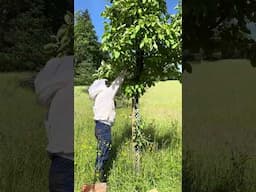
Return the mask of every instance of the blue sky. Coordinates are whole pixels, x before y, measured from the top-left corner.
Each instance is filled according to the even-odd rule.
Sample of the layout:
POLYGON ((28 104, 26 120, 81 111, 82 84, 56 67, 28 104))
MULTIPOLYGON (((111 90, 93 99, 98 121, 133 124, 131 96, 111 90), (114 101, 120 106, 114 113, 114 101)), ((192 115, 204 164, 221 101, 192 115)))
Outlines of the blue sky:
MULTIPOLYGON (((75 11, 88 9, 94 26, 98 37, 99 41, 101 41, 101 38, 104 32, 104 19, 100 16, 105 7, 108 3, 106 0, 75 0, 75 11)), ((179 0, 167 0, 167 4, 168 12, 171 13, 175 13, 176 10, 172 9, 177 5, 178 1, 179 0)))

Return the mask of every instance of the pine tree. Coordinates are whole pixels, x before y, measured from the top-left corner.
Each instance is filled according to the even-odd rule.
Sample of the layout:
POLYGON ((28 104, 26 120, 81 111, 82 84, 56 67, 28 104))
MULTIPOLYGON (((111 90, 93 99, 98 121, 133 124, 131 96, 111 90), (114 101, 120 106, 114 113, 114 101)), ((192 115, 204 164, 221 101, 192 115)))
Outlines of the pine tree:
POLYGON ((74 44, 75 58, 75 84, 90 84, 93 80, 93 79, 92 75, 95 71, 100 65, 101 61, 103 58, 103 54, 101 50, 100 49, 100 44, 98 41, 88 10, 84 10, 86 11, 78 11, 75 15, 75 25, 74 32, 75 40, 74 44))

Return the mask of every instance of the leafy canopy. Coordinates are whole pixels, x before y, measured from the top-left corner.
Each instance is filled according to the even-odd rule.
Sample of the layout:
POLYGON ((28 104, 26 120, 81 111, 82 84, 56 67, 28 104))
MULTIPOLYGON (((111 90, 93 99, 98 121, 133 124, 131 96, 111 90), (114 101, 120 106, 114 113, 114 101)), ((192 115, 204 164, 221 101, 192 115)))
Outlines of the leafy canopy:
POLYGON ((55 56, 60 57, 66 55, 73 55, 73 42, 74 37, 73 33, 74 28, 73 26, 74 24, 73 19, 73 15, 71 12, 67 11, 66 15, 64 16, 64 20, 65 22, 59 29, 56 35, 51 35, 53 42, 49 43, 44 46, 44 48, 46 52, 54 54, 55 56))
POLYGON ((111 61, 101 66, 98 71, 98 77, 113 78, 121 71, 125 69, 128 71, 128 76, 126 80, 124 88, 125 92, 128 96, 141 95, 145 92, 145 88, 154 85, 154 82, 165 77, 168 78, 176 79, 180 77, 179 66, 177 65, 181 64, 181 6, 176 7, 178 12, 176 15, 170 15, 168 14, 165 0, 113 0, 111 6, 107 6, 105 10, 101 15, 109 20, 109 22, 105 22, 105 32, 102 39, 102 50, 110 52, 111 61))
POLYGON ((244 1, 236 0, 228 1, 230 0, 213 0, 209 1, 201 0, 183 0, 183 52, 194 53, 203 52, 203 59, 211 59, 213 52, 221 52, 223 58, 234 58, 234 57, 250 59, 253 66, 256 66, 256 44, 254 39, 250 38, 251 32, 247 26, 249 22, 256 23, 256 17, 255 10, 256 4, 255 0, 248 0, 244 1))

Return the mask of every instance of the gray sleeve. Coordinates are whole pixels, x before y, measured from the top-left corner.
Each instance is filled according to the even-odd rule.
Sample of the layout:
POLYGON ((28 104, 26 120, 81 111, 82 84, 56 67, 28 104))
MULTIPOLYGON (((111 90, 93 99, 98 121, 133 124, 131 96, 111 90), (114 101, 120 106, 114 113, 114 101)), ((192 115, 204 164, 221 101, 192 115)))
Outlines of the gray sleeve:
POLYGON ((55 58, 55 59, 50 60, 46 65, 44 69, 42 69, 35 80, 35 85, 36 93, 38 94, 40 103, 44 105, 48 105, 50 101, 53 97, 56 92, 61 88, 65 87, 65 86, 72 78, 72 71, 69 69, 72 69, 72 65, 68 59, 64 58, 64 62, 59 59, 55 58))

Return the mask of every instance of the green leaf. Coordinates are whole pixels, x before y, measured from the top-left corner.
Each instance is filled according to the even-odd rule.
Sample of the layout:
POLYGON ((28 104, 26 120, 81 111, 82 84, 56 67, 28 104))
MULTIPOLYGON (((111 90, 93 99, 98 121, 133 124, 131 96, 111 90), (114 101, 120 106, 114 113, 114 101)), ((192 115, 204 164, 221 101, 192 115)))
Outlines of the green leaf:
POLYGON ((71 25, 72 24, 72 20, 70 16, 70 14, 69 16, 68 14, 64 16, 64 21, 65 19, 66 24, 71 25))
POLYGON ((142 9, 138 9, 138 12, 141 16, 142 12, 142 9))
POLYGON ((54 43, 48 43, 50 44, 46 44, 44 47, 45 50, 53 49, 57 49, 58 47, 58 45, 54 43))
POLYGON ((59 41, 64 34, 65 34, 66 30, 66 28, 65 27, 61 27, 58 31, 56 37, 59 41))
POLYGON ((160 40, 163 40, 164 39, 164 35, 160 34, 158 35, 160 40))
POLYGON ((142 49, 144 47, 145 43, 144 39, 140 44, 139 48, 140 47, 142 49))
POLYGON ((120 54, 120 52, 115 50, 114 49, 113 54, 114 58, 117 59, 119 58, 120 54))
POLYGON ((156 42, 154 42, 153 47, 157 50, 158 50, 158 46, 157 46, 156 42))
POLYGON ((138 33, 140 29, 140 25, 137 25, 135 28, 135 33, 137 34, 138 33))
POLYGON ((70 42, 70 38, 68 36, 64 36, 61 40, 61 44, 63 45, 64 44, 68 44, 70 42))

